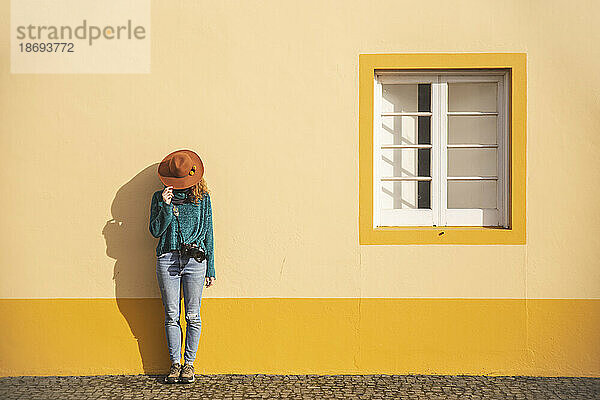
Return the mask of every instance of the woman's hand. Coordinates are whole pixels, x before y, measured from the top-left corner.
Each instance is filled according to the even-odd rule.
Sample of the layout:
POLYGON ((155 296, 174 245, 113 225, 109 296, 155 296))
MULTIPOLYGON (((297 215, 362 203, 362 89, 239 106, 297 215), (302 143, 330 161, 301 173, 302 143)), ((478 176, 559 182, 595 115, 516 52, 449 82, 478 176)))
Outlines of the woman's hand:
POLYGON ((163 199, 166 204, 170 204, 173 196, 173 191, 172 193, 173 186, 168 186, 163 190, 162 195, 163 199))
POLYGON ((205 286, 207 287, 212 286, 215 279, 215 277, 205 277, 205 286))

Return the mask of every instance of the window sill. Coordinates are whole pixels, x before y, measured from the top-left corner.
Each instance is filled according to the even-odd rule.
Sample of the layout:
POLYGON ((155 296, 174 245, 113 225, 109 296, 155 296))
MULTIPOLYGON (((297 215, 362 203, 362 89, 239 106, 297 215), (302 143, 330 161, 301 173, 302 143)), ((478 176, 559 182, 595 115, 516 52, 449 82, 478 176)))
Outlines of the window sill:
POLYGON ((419 226, 411 226, 399 227, 380 227, 369 230, 363 230, 360 234, 360 245, 425 245, 429 244, 468 245, 514 245, 525 244, 525 230, 499 227, 467 226, 451 226, 441 227, 419 226))

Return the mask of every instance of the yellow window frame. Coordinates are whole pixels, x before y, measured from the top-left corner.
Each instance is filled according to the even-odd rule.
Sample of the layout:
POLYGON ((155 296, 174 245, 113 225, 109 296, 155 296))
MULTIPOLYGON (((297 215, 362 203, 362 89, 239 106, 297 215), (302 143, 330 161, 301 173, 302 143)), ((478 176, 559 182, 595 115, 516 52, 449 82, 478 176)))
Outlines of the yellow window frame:
POLYGON ((401 54, 359 54, 359 221, 359 240, 361 245, 438 244, 464 244, 481 245, 504 244, 526 244, 526 124, 527 98, 526 53, 403 53, 401 54), (375 70, 446 69, 470 69, 472 68, 482 69, 491 68, 507 68, 511 70, 511 92, 509 130, 509 178, 510 202, 508 211, 509 221, 509 228, 499 227, 421 227, 407 226, 373 228, 373 140, 374 82, 375 70))

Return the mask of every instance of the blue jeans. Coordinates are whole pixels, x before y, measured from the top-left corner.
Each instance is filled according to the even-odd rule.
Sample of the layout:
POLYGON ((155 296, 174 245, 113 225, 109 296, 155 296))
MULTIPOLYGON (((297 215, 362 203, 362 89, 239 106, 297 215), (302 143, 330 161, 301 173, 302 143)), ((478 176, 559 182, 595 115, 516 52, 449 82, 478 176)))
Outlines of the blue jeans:
POLYGON ((171 363, 179 363, 181 359, 182 333, 180 322, 181 286, 183 289, 183 295, 185 307, 186 330, 184 362, 192 364, 195 359, 200 339, 201 329, 200 307, 207 266, 206 259, 199 264, 194 258, 186 257, 180 257, 179 251, 175 250, 157 256, 156 273, 165 313, 165 328, 168 347, 171 363))

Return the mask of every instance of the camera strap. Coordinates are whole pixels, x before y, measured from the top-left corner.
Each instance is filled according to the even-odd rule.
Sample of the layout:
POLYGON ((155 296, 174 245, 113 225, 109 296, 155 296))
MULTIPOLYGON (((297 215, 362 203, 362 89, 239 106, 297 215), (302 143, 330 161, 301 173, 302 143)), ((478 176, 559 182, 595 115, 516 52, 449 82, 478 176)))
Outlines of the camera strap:
POLYGON ((179 211, 177 206, 175 205, 173 205, 173 212, 176 218, 178 227, 177 231, 180 238, 180 244, 182 248, 183 246, 184 242, 185 244, 181 230, 180 222, 178 217, 179 215, 179 211))
MULTIPOLYGON (((184 243, 183 236, 181 231, 180 222, 178 217, 179 215, 179 211, 177 205, 173 205, 173 213, 176 218, 178 227, 177 231, 180 238, 180 250, 179 255, 183 254, 184 247, 184 243)), ((181 257, 179 257, 179 267, 180 271, 182 270, 181 259, 181 257)))

